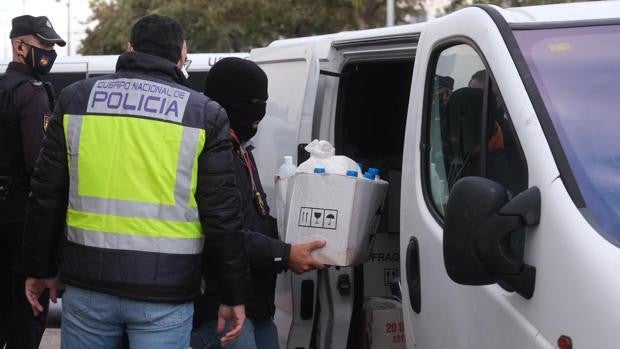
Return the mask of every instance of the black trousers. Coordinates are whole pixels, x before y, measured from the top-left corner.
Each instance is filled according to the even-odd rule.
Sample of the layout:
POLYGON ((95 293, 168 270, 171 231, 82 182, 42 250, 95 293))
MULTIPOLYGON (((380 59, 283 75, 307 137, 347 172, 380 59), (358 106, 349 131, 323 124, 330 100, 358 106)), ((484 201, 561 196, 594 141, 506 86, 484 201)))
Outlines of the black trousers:
POLYGON ((43 294, 39 301, 45 308, 44 313, 36 318, 33 314, 31 307, 25 296, 25 278, 21 267, 23 222, 16 222, 12 223, 0 223, 0 349, 6 342, 6 349, 34 349, 38 348, 44 331, 49 302, 49 297, 47 293, 43 294))

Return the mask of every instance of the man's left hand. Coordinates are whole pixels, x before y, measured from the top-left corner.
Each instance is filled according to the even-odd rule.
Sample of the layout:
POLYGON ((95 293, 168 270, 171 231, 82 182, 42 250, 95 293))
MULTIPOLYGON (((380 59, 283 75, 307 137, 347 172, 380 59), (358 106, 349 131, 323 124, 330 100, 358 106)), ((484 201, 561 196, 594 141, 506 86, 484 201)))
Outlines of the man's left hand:
POLYGON ((314 269, 324 269, 325 265, 316 260, 311 254, 314 250, 324 247, 326 244, 326 240, 318 240, 310 242, 292 245, 289 256, 289 268, 298 275, 314 269))
POLYGON ((47 289, 49 289, 49 293, 50 299, 55 304, 57 300, 57 282, 56 278, 34 278, 28 277, 25 282, 25 295, 32 308, 34 316, 38 316, 40 314, 44 311, 44 307, 39 303, 39 298, 43 292, 47 289))

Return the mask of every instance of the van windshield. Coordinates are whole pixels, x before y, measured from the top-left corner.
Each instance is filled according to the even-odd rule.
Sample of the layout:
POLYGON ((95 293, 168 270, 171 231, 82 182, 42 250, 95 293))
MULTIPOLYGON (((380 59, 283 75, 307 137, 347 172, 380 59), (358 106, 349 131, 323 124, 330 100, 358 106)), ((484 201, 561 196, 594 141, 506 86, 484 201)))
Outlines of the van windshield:
POLYGON ((620 25, 601 25, 569 28, 515 30, 514 34, 540 93, 587 208, 586 216, 594 227, 609 241, 620 247, 620 44, 620 25))

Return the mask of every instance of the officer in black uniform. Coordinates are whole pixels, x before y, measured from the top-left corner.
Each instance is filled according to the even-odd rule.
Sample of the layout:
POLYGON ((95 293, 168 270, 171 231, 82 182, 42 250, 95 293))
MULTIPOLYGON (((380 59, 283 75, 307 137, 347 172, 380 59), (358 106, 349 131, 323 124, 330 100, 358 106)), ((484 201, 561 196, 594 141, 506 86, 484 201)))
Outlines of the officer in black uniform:
MULTIPOLYGON (((6 349, 38 348, 45 326, 45 315, 35 317, 25 297, 24 290, 25 278, 21 272, 21 244, 27 198, 30 188, 30 177, 41 146, 47 120, 53 107, 53 90, 50 85, 42 81, 41 76, 49 72, 56 57, 53 45, 66 46, 65 41, 56 33, 47 17, 43 16, 37 17, 23 15, 13 19, 10 35, 13 58, 4 75, 0 76, 0 286, 0 349, 6 343, 6 349)), ((41 304, 48 304, 48 299, 46 295, 41 304)))

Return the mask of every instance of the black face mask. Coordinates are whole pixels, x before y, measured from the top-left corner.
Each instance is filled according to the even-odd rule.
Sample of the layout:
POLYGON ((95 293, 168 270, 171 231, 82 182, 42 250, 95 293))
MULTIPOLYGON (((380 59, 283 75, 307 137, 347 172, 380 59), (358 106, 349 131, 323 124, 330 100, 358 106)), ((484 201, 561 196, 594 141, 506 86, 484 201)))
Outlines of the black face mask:
POLYGON ((45 75, 49 73, 57 56, 55 50, 46 50, 30 45, 31 49, 26 57, 26 64, 31 65, 35 72, 41 75, 45 75))
POLYGON ((253 127, 253 125, 256 121, 260 121, 265 115, 266 107, 265 103, 254 103, 252 102, 247 104, 243 110, 238 109, 231 106, 228 108, 225 107, 230 122, 230 126, 236 133, 240 142, 242 143, 246 142, 256 135, 258 129, 253 127))
POLYGON ((240 143, 244 143, 254 137, 257 132, 257 128, 252 127, 252 124, 248 124, 244 122, 239 123, 239 122, 235 121, 243 117, 242 115, 238 117, 232 116, 234 114, 229 114, 230 127, 234 130, 238 138, 240 143))

